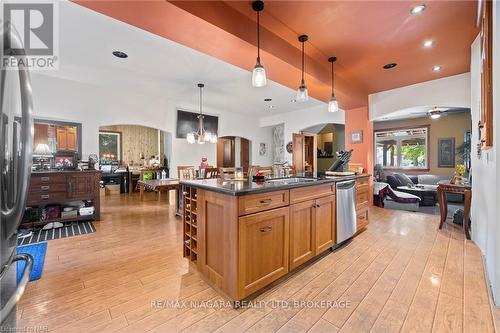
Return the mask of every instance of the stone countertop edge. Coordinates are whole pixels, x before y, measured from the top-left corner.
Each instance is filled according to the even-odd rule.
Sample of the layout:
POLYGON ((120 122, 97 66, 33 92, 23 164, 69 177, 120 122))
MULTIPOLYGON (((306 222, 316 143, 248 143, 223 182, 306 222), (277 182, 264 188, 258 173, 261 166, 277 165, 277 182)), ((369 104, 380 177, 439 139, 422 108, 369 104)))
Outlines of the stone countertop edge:
POLYGON ((323 178, 315 181, 307 182, 286 184, 272 183, 266 183, 260 184, 247 180, 241 181, 214 179, 190 180, 181 180, 180 184, 227 195, 238 196, 251 194, 268 192, 298 188, 303 187, 333 183, 344 181, 353 180, 361 178, 372 177, 368 174, 363 174, 359 175, 349 176, 334 178, 323 178), (239 189, 237 183, 241 184, 239 189))

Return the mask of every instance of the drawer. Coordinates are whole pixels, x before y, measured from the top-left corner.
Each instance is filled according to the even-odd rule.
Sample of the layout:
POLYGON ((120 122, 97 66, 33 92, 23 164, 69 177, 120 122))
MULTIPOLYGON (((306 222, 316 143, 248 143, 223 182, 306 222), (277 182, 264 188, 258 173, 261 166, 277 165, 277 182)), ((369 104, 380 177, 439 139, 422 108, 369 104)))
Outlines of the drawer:
POLYGON ((65 201, 67 201, 67 197, 65 192, 57 192, 55 193, 29 193, 27 199, 27 205, 41 205, 55 203, 59 203, 65 201))
POLYGON ((289 190, 283 191, 277 191, 247 195, 239 197, 239 209, 238 207, 239 216, 250 214, 275 208, 286 206, 289 204, 289 190))
POLYGON ((48 174, 40 175, 32 174, 30 180, 30 185, 34 185, 34 186, 43 184, 47 184, 66 183, 66 175, 56 174, 48 174))
POLYGON ((356 182, 356 189, 357 193, 366 192, 370 191, 369 190, 369 178, 368 177, 366 178, 357 179, 356 182))
POLYGON ((31 182, 29 188, 29 192, 35 194, 51 193, 60 192, 66 192, 67 190, 67 184, 65 183, 45 183, 35 184, 31 182))
POLYGON ((357 191, 356 194, 356 209, 358 210, 362 208, 368 207, 369 203, 369 195, 368 191, 363 191, 361 192, 357 191))
POLYGON ((314 185, 290 190, 290 203, 295 203, 305 201, 335 194, 335 184, 331 184, 319 185, 314 185))
POLYGON ((357 226, 356 231, 358 232, 362 229, 366 227, 368 225, 369 221, 368 209, 366 207, 365 209, 358 211, 357 212, 357 226))

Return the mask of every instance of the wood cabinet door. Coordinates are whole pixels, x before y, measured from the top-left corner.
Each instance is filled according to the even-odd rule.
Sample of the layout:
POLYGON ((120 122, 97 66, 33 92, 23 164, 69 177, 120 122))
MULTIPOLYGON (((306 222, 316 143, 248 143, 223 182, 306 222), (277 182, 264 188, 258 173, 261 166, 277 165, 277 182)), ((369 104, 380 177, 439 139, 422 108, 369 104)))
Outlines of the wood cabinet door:
POLYGON ((315 251, 315 255, 319 254, 332 247, 335 242, 336 226, 336 217, 335 210, 336 208, 335 195, 321 198, 316 200, 315 217, 315 243, 314 247, 315 251))
POLYGON ((66 129, 61 127, 57 127, 56 131, 57 149, 58 150, 67 150, 67 131, 66 129))
POLYGON ((67 194, 68 192, 68 198, 73 199, 77 199, 82 198, 87 199, 94 194, 93 177, 92 175, 83 174, 81 175, 74 175, 68 176, 67 183, 68 189, 67 194))
POLYGON ((290 269, 296 268, 310 259, 314 257, 315 253, 314 229, 315 211, 315 200, 311 200, 295 204, 290 206, 290 269))
POLYGON ((77 133, 76 128, 72 127, 68 128, 67 127, 66 136, 66 149, 72 151, 77 151, 77 133))
POLYGON ((297 133, 293 133, 292 136, 292 161, 293 165, 298 173, 303 172, 304 172, 304 136, 301 134, 297 133))
POLYGON ((239 218, 239 291, 241 296, 247 296, 259 290, 287 273, 288 269, 289 229, 289 207, 284 207, 239 218))

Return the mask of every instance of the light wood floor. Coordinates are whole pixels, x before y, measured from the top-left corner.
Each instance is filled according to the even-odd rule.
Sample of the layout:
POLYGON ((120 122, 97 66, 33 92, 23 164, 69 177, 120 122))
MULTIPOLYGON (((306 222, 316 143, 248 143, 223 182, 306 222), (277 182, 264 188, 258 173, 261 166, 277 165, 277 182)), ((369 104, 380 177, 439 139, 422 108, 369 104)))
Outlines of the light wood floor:
POLYGON ((261 305, 237 310, 227 307, 213 308, 206 301, 217 302, 223 299, 194 272, 190 272, 187 261, 181 257, 181 221, 174 217, 174 209, 165 202, 157 202, 155 196, 147 194, 145 202, 139 202, 137 197, 120 196, 104 198, 102 221, 96 224, 97 230, 94 234, 49 241, 42 279, 29 284, 18 308, 19 326, 44 327, 57 332, 273 332, 432 332, 494 332, 494 327, 480 252, 473 242, 465 241, 461 231, 452 227, 438 232, 438 216, 372 208, 369 228, 345 247, 327 255, 266 291, 255 299, 261 305), (161 307, 161 301, 182 300, 189 306, 161 307), (337 307, 326 307, 320 301, 336 301, 337 307), (278 301, 289 306, 277 307, 278 301), (304 301, 296 307, 298 301, 304 301))

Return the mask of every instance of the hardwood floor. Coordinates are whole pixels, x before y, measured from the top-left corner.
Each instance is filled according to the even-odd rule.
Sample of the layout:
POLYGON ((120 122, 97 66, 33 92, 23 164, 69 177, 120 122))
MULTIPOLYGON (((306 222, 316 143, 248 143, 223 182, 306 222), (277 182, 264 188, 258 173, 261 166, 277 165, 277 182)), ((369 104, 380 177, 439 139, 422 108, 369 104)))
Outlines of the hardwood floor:
POLYGON ((438 232, 438 216, 372 208, 369 228, 344 247, 301 269, 255 298, 250 307, 235 309, 225 306, 223 299, 194 272, 190 271, 187 260, 182 258, 182 228, 180 219, 174 217, 174 207, 148 193, 143 203, 135 196, 102 197, 102 221, 95 224, 97 231, 88 235, 49 241, 42 279, 30 283, 18 307, 18 322, 20 327, 41 327, 46 330, 61 332, 307 332, 494 332, 494 327, 481 255, 474 242, 465 240, 459 228, 449 227, 438 232))

